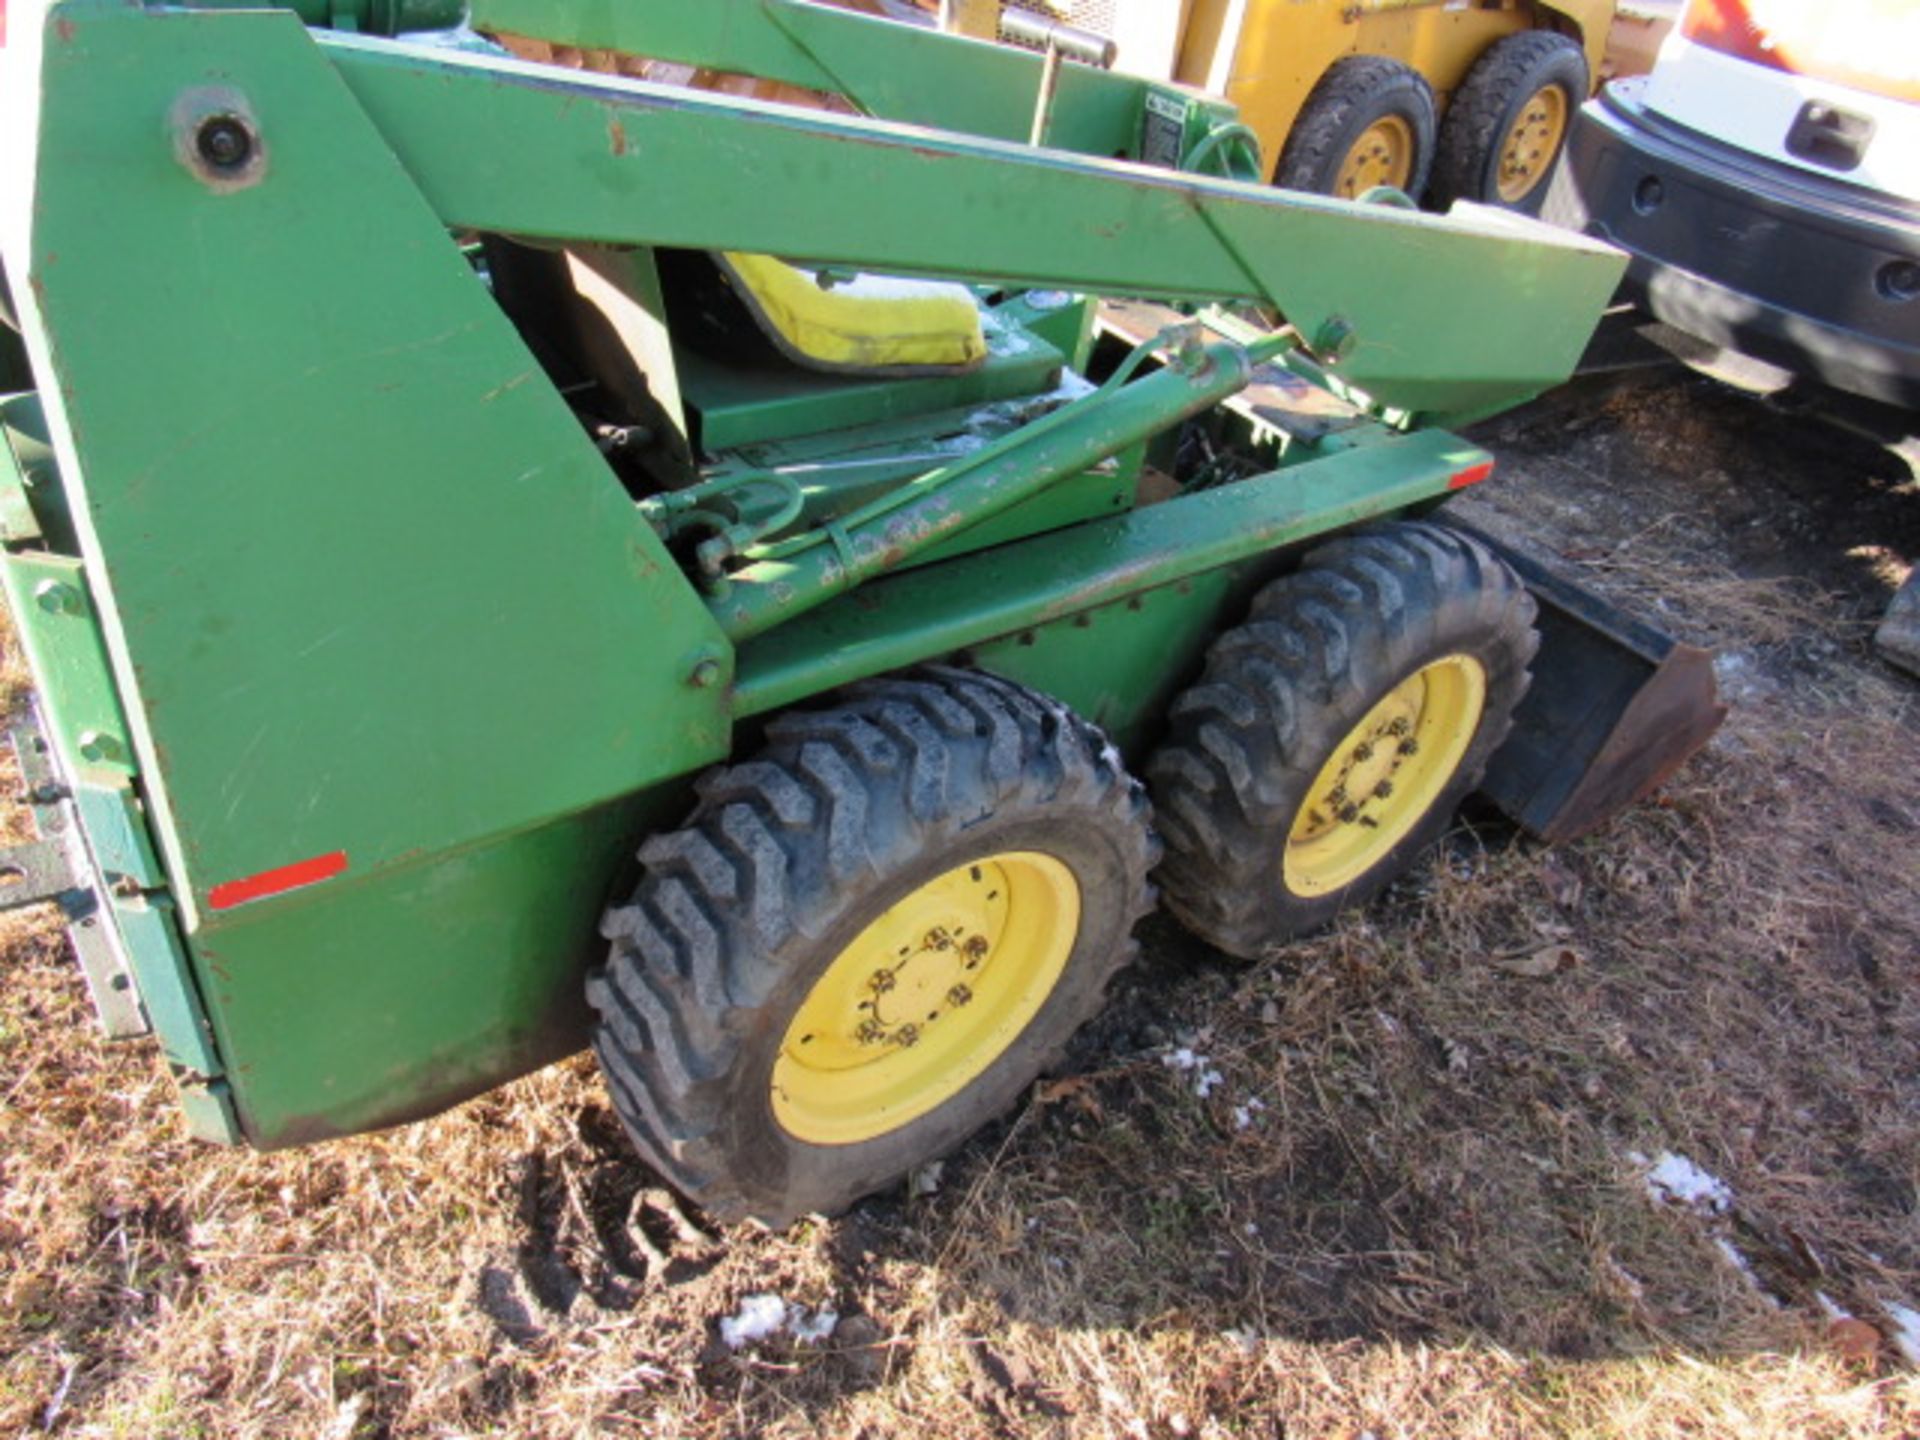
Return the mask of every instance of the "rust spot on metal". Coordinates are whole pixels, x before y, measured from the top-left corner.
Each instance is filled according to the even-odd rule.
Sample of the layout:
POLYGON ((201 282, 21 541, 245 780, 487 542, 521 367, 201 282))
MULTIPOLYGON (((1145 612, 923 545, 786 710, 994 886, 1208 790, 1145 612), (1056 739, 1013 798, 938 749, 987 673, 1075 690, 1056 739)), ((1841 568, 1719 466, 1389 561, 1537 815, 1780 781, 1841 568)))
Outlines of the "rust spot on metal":
POLYGON ((609 115, 609 137, 611 153, 617 157, 625 155, 628 149, 628 139, 618 115, 609 115))

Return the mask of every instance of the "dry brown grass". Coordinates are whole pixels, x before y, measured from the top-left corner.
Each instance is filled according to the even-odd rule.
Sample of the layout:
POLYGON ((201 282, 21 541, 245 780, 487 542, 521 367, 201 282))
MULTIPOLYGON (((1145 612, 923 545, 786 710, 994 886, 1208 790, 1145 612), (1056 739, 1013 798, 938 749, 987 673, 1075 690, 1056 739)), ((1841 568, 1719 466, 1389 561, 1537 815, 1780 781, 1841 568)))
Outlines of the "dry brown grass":
POLYGON ((1750 658, 1750 693, 1724 736, 1661 797, 1592 839, 1549 853, 1490 823, 1468 830, 1373 909, 1261 966, 1232 967, 1157 919, 1146 928, 1148 957, 1075 1053, 1076 1072, 949 1162, 933 1195, 885 1195, 841 1219, 773 1235, 689 1218, 628 1159, 589 1063, 579 1059, 403 1131, 273 1157, 203 1149, 184 1139, 150 1049, 101 1047, 63 945, 45 924, 13 918, 0 936, 0 1431, 98 1436, 941 1436, 1842 1437, 1920 1435, 1920 1387, 1890 1351, 1840 1347, 1814 1293, 1876 1322, 1886 1302, 1920 1303, 1920 711, 1914 687, 1875 670, 1844 607, 1808 606, 1801 580, 1749 574, 1690 535, 1699 582, 1636 589, 1664 563, 1644 506, 1594 565, 1595 580, 1750 658), (830 1342, 724 1349, 715 1323, 758 1291, 840 1313, 830 1342), (1652 1204, 1631 1155, 1682 1151, 1734 1187, 1736 1208, 1718 1219, 1652 1204), (1222 1082, 1205 1098, 1165 1057, 1181 1046, 1207 1056, 1222 1082), (1721 1258, 1719 1238, 1749 1257, 1759 1287, 1721 1258))

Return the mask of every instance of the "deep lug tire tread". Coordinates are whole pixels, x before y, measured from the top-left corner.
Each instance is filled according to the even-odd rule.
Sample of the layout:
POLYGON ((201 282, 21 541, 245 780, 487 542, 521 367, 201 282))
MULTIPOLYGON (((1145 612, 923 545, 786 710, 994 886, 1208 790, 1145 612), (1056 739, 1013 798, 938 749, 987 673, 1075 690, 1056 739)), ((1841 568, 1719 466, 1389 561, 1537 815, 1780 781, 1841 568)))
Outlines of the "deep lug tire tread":
MULTIPOLYGON (((1073 1032, 1097 1011, 1109 979, 1133 957, 1132 925, 1154 905, 1148 875, 1159 857, 1144 791, 1100 732, 1048 697, 980 672, 933 668, 853 686, 835 709, 787 714, 768 725, 766 750, 752 760, 715 770, 699 784, 697 806, 683 828, 649 840, 639 851, 644 873, 631 903, 608 910, 601 926, 612 950, 586 984, 597 1017, 594 1046, 620 1118, 641 1155, 675 1187, 719 1218, 783 1223, 799 1214, 841 1207, 937 1152, 917 1156, 883 1174, 847 1169, 830 1185, 769 1182, 742 1136, 740 1113, 756 1081, 743 1075, 757 1035, 786 1025, 791 1007, 768 1011, 799 968, 822 966, 821 940, 846 925, 888 880, 990 816, 1057 816, 1107 837, 1124 880, 1118 895, 1088 896, 1088 921, 1111 929, 1110 941, 1074 953, 1068 1010, 1050 1015, 1052 1040, 1034 1074, 1057 1062, 1073 1032)), ((938 1148, 950 1148, 1002 1107, 997 1103, 966 1119, 938 1148)), ((996 1073, 992 1069, 932 1114, 962 1106, 996 1073)))
POLYGON ((1416 153, 1406 193, 1417 199, 1424 190, 1436 150, 1436 106, 1430 85, 1419 73, 1403 63, 1379 56, 1354 54, 1334 63, 1314 86, 1286 138, 1272 180, 1279 187, 1321 194, 1331 193, 1345 157, 1363 132, 1378 119, 1397 113, 1410 124, 1416 153))
MULTIPOLYGON (((1556 78, 1568 92, 1568 134, 1587 93, 1590 79, 1584 52, 1576 40, 1554 31, 1532 30, 1507 36, 1491 45, 1470 70, 1452 100, 1441 130, 1430 183, 1429 204, 1443 211, 1459 199, 1500 206, 1496 182, 1500 148, 1511 126, 1516 107, 1556 78)), ((1524 213, 1537 213, 1549 185, 1546 177, 1514 207, 1524 213)))
POLYGON ((1479 542, 1436 524, 1399 521, 1352 533, 1312 551, 1297 571, 1264 588, 1253 600, 1248 619, 1214 641, 1201 679, 1174 702, 1167 737, 1146 767, 1166 854, 1157 875, 1168 908, 1190 929, 1227 953, 1254 958, 1378 891, 1435 840, 1510 728, 1538 642, 1533 599, 1512 572, 1479 542), (1310 899, 1290 894, 1281 881, 1281 858, 1289 831, 1310 785, 1333 748, 1379 697, 1412 670, 1455 649, 1480 657, 1489 681, 1483 719, 1454 776, 1426 816, 1387 857, 1340 892, 1310 899))

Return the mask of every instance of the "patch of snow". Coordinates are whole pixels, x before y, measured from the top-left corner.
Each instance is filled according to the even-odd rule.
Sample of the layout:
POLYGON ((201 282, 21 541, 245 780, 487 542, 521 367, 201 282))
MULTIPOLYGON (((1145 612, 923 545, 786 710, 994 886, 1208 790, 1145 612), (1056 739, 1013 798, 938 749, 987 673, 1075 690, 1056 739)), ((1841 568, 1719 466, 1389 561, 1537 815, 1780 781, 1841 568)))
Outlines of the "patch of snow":
POLYGON ((1893 1329, 1888 1337, 1899 1351, 1908 1364, 1920 1369, 1920 1312, 1903 1304, 1889 1303, 1884 1308, 1893 1329))
POLYGON ((744 1297, 737 1315, 722 1318, 719 1324, 720 1337, 727 1347, 734 1350, 777 1333, 786 1322, 787 1304, 779 1295, 762 1293, 744 1297))
POLYGON ((1715 656, 1713 666, 1716 683, 1722 698, 1736 703, 1770 695, 1778 688, 1757 664, 1752 655, 1742 651, 1722 651, 1715 656))
POLYGON ((1839 1321, 1853 1318, 1847 1310, 1840 1306, 1822 1291, 1815 1291, 1815 1301, 1830 1320, 1839 1321))
POLYGON ((1687 1157, 1670 1152, 1663 1152, 1642 1177, 1648 1193, 1655 1201, 1677 1203, 1702 1214, 1723 1214, 1731 1207, 1734 1193, 1721 1180, 1697 1166, 1687 1157))
POLYGON ((831 1336, 838 1324, 838 1313, 825 1307, 814 1313, 771 1292, 745 1296, 736 1315, 721 1318, 719 1325, 720 1339, 732 1351, 771 1337, 786 1329, 799 1343, 817 1343, 831 1336))
POLYGON ((1183 1045, 1162 1056, 1162 1063, 1172 1069, 1192 1076, 1194 1092, 1200 1098, 1206 1098, 1224 1082, 1224 1074, 1212 1065, 1209 1057, 1183 1045))
POLYGON ((944 1161, 936 1160, 920 1167, 913 1172, 911 1184, 911 1194, 917 1197, 931 1195, 940 1190, 944 1169, 944 1161))
POLYGON ((1235 1130, 1245 1131, 1253 1126, 1259 1113, 1266 1109, 1263 1102, 1258 1096, 1250 1097, 1245 1104, 1233 1107, 1232 1116, 1235 1130))

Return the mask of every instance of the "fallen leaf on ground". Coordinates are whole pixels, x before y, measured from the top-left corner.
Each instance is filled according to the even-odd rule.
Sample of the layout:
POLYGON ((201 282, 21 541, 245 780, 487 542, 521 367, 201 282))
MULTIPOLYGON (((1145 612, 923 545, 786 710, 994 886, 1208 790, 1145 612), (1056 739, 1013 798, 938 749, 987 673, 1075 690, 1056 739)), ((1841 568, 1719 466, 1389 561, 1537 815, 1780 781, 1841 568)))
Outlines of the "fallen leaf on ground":
POLYGON ((1508 974, 1528 978, 1541 978, 1576 968, 1585 962, 1585 954, 1575 947, 1563 944, 1552 944, 1519 956, 1493 959, 1494 967, 1508 974))

